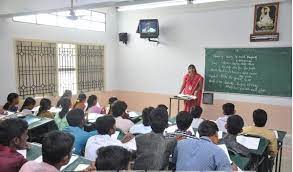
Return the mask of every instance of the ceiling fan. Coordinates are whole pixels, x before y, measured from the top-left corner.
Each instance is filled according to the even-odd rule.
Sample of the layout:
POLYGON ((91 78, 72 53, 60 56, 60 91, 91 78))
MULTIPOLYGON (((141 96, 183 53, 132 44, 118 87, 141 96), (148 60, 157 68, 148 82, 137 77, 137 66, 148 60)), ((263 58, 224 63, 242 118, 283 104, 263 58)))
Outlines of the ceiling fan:
MULTIPOLYGON (((74 2, 73 2, 74 0, 71 0, 71 5, 69 10, 69 14, 66 18, 70 20, 78 20, 78 19, 83 17, 86 15, 76 15, 74 8, 74 2)), ((97 2, 102 3, 112 3, 127 2, 131 2, 135 0, 100 0, 97 2)), ((76 0, 77 1, 79 0, 76 0)))
POLYGON ((67 16, 67 19, 72 20, 77 20, 79 17, 83 17, 81 16, 77 16, 74 10, 73 5, 73 0, 71 0, 71 7, 69 11, 70 11, 69 14, 69 16, 67 16))

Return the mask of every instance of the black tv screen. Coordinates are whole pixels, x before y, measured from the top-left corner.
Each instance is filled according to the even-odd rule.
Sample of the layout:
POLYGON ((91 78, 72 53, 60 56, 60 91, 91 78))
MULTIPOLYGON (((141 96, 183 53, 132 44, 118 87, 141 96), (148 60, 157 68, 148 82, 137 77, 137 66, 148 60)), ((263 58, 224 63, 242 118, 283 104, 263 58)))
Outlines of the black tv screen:
POLYGON ((141 39, 142 38, 158 38, 159 34, 159 26, 158 19, 144 19, 139 21, 138 31, 139 31, 141 39))

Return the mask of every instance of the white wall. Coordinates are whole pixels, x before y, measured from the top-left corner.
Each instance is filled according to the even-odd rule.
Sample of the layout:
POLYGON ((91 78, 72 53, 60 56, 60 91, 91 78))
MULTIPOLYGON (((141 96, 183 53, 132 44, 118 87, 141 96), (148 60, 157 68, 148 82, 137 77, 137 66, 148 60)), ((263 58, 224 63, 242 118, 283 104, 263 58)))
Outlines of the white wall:
POLYGON ((79 43, 100 44, 105 45, 105 70, 106 90, 110 90, 115 89, 115 79, 111 79, 115 77, 115 68, 113 67, 115 62, 117 45, 117 22, 116 9, 114 8, 101 9, 107 13, 106 22, 106 32, 98 32, 81 30, 47 26, 22 23, 14 22, 10 19, 0 19, 0 79, 1 83, 0 96, 0 104, 4 103, 5 100, 8 93, 17 90, 16 81, 16 68, 15 64, 16 58, 15 59, 14 41, 18 39, 30 39, 52 41, 58 42, 79 43))
MULTIPOLYGON (((204 47, 262 47, 291 46, 292 5, 292 1, 282 1, 280 4, 279 13, 278 30, 280 34, 280 41, 276 42, 258 43, 250 43, 249 36, 253 30, 253 23, 254 5, 244 2, 240 5, 236 3, 218 3, 218 5, 188 6, 173 7, 154 9, 120 12, 118 14, 118 20, 119 24, 118 29, 119 32, 129 32, 130 38, 128 45, 119 44, 118 51, 119 57, 117 60, 117 87, 122 90, 168 94, 177 94, 184 74, 188 65, 192 63, 196 65, 198 72, 204 75, 204 47), (139 19, 145 18, 155 18, 159 19, 160 29, 160 40, 161 44, 157 45, 139 38, 139 35, 135 33, 139 19)), ((275 98, 264 96, 250 96, 235 94, 223 94, 217 93, 214 98, 219 99, 246 101, 291 106, 291 98, 275 98)))

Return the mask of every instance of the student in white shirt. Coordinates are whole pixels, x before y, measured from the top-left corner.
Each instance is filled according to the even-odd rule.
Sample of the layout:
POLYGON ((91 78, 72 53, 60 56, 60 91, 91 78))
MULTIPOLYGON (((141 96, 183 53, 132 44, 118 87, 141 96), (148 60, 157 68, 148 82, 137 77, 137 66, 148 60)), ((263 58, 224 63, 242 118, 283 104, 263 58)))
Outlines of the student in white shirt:
POLYGON ((201 118, 201 113, 202 115, 203 110, 200 106, 196 106, 194 107, 190 110, 190 114, 193 116, 193 120, 191 125, 193 129, 194 128, 198 128, 201 122, 202 122, 206 119, 201 118))
POLYGON ((127 108, 127 104, 123 101, 117 100, 111 106, 112 115, 115 117, 116 123, 116 127, 120 129, 125 133, 128 133, 130 128, 135 124, 129 119, 129 115, 126 112, 127 108))
POLYGON ((97 151, 99 148, 108 146, 113 145, 120 146, 130 150, 128 146, 123 144, 127 142, 133 138, 133 136, 131 135, 126 135, 122 141, 121 141, 116 138, 111 138, 111 135, 115 133, 116 129, 115 123, 115 119, 111 116, 106 115, 106 116, 101 117, 97 118, 96 122, 96 126, 97 132, 100 134, 90 137, 88 140, 86 144, 85 151, 85 158, 91 160, 91 161, 95 161, 97 157, 97 151))
POLYGON ((231 103, 227 103, 223 105, 222 108, 224 116, 220 117, 216 120, 216 123, 220 131, 226 132, 227 134, 227 131, 225 127, 225 126, 227 122, 228 117, 235 114, 236 110, 235 109, 235 105, 231 103))
POLYGON ((131 127, 130 129, 130 133, 135 134, 143 134, 150 133, 152 130, 150 126, 150 114, 153 109, 154 111, 154 108, 152 107, 147 107, 149 108, 144 108, 142 112, 142 122, 141 124, 137 124, 131 127))

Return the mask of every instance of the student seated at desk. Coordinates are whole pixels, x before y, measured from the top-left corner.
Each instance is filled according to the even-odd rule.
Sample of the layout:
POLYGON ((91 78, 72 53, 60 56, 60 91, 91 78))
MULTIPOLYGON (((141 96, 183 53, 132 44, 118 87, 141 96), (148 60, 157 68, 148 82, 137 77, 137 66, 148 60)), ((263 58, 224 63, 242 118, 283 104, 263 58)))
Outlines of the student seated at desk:
POLYGON ((269 139, 268 151, 270 152, 268 152, 270 156, 274 157, 276 156, 278 151, 277 148, 277 140, 273 131, 270 130, 265 128, 265 127, 267 120, 267 112, 261 109, 258 109, 253 112, 253 120, 255 125, 253 126, 244 127, 243 129, 243 133, 246 134, 248 134, 260 136, 266 138, 268 141, 269 139))
POLYGON ((19 95, 16 93, 10 93, 7 98, 7 103, 3 106, 3 110, 9 111, 12 112, 17 112, 18 108, 19 100, 19 95))
POLYGON ((53 113, 52 113, 49 111, 51 107, 51 100, 50 100, 46 98, 42 98, 40 102, 40 106, 38 111, 37 116, 42 117, 44 117, 53 119, 54 117, 53 113))
POLYGON ((185 111, 182 111, 178 113, 176 117, 176 124, 178 128, 175 132, 177 134, 181 134, 192 135, 192 131, 187 130, 190 128, 190 127, 192 123, 193 119, 192 115, 189 113, 185 111))
POLYGON ((93 95, 89 96, 87 101, 88 105, 86 111, 89 113, 94 113, 101 114, 101 110, 100 105, 99 105, 97 100, 98 100, 96 95, 93 95))
POLYGON ((65 97, 60 100, 60 104, 62 108, 62 110, 55 115, 54 120, 60 131, 64 129, 65 127, 69 126, 66 118, 66 115, 71 107, 71 101, 70 99, 65 97))
POLYGON ((85 115, 83 110, 79 109, 76 109, 69 111, 66 116, 67 121, 69 125, 70 126, 65 127, 62 131, 67 132, 73 135, 75 139, 74 144, 74 149, 75 147, 74 153, 78 155, 83 155, 83 154, 87 140, 92 136, 96 135, 97 133, 97 131, 87 132, 83 130, 84 125, 85 121, 85 115))
POLYGON ((97 155, 98 153, 98 158, 96 159, 95 164, 96 170, 100 171, 117 170, 130 170, 130 163, 129 165, 131 158, 131 152, 124 148, 119 146, 106 146, 108 147, 103 147, 98 150, 97 155))
POLYGON ((164 170, 168 168, 169 158, 173 151, 176 144, 176 138, 165 138, 163 134, 164 130, 168 127, 168 112, 162 108, 157 108, 151 112, 150 119, 150 124, 152 129, 152 133, 144 134, 140 135, 135 138, 137 146, 136 158, 134 164, 134 170, 164 170))
POLYGON ((33 114, 33 111, 32 110, 36 104, 36 101, 31 97, 27 97, 24 102, 20 110, 20 112, 22 112, 24 114, 33 114))
POLYGON ((183 171, 231 171, 231 166, 227 156, 222 149, 217 146, 218 140, 218 134, 217 136, 218 129, 217 125, 213 122, 208 120, 202 122, 199 126, 198 131, 201 139, 185 139, 178 142, 173 155, 173 160, 176 164, 176 170, 183 171))
POLYGON ((116 123, 116 127, 120 129, 125 133, 128 133, 130 129, 134 124, 130 119, 125 119, 129 115, 126 112, 127 108, 127 104, 123 101, 117 100, 111 106, 112 115, 115 117, 116 123))
POLYGON ((56 105, 57 108, 60 108, 61 104, 61 100, 64 98, 69 98, 71 101, 72 97, 72 91, 70 90, 65 90, 63 94, 58 101, 56 105))
POLYGON ((236 139, 237 135, 241 133, 243 131, 242 129, 244 125, 244 122, 241 116, 237 115, 231 115, 227 120, 226 128, 228 133, 223 137, 220 141, 221 144, 225 144, 227 148, 232 150, 239 154, 243 155, 244 156, 249 157, 249 149, 242 145, 237 142, 236 139))
POLYGON ((198 128, 201 122, 202 122, 206 119, 201 118, 202 113, 203 111, 201 107, 199 106, 194 106, 196 107, 192 107, 190 112, 193 118, 192 125, 191 123, 192 128, 198 128))
POLYGON ((1 122, 0 123, 0 171, 7 172, 18 172, 22 165, 28 161, 19 153, 15 150, 25 149, 27 148, 27 144, 28 134, 27 135, 28 129, 28 123, 21 119, 16 119, 7 119, 1 122))
POLYGON ((236 113, 235 109, 235 105, 231 103, 227 103, 223 105, 222 108, 224 116, 220 117, 216 120, 216 123, 220 131, 227 132, 226 128, 225 127, 228 117, 235 114, 236 113))
POLYGON ((24 164, 20 170, 20 172, 59 172, 62 166, 63 166, 69 163, 72 153, 74 138, 71 134, 58 131, 53 131, 51 132, 46 134, 42 142, 42 160, 44 161, 39 163, 34 161, 30 161, 24 164))
POLYGON ((101 110, 101 114, 111 114, 112 113, 111 110, 111 105, 117 100, 119 99, 113 96, 109 98, 108 101, 108 105, 107 106, 102 108, 101 110))
POLYGON ((122 144, 127 142, 133 138, 134 137, 130 135, 126 135, 121 141, 116 138, 112 138, 111 135, 115 133, 116 129, 115 120, 112 116, 108 115, 97 118, 96 122, 96 126, 97 132, 100 134, 90 137, 88 140, 86 144, 85 151, 85 158, 90 160, 93 161, 97 158, 97 154, 96 153, 99 148, 112 145, 120 146, 130 150, 128 146, 126 145, 122 144))
POLYGON ((85 94, 79 94, 79 95, 74 105, 73 104, 73 109, 80 109, 85 110, 86 107, 85 102, 86 102, 86 98, 87 98, 85 94))
POLYGON ((140 124, 136 124, 130 128, 130 133, 135 134, 143 134, 150 133, 152 130, 150 126, 150 114, 154 108, 152 107, 147 107, 149 108, 144 108, 142 112, 142 123, 140 124))

